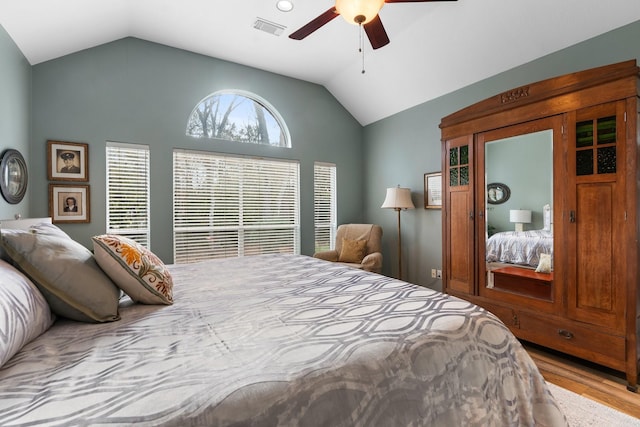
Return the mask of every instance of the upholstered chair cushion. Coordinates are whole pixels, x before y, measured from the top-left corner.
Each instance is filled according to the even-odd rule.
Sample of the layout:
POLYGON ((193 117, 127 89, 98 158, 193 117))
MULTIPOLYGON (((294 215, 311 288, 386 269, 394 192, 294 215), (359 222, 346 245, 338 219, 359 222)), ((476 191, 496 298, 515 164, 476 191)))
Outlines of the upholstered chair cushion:
POLYGON ((374 224, 342 224, 337 228, 335 246, 335 250, 324 251, 315 253, 313 257, 329 261, 338 262, 342 262, 341 256, 342 255, 344 242, 348 242, 347 245, 352 245, 352 242, 365 241, 366 243, 363 257, 361 262, 343 262, 345 264, 357 268, 369 271, 380 273, 382 269, 381 240, 383 232, 381 226, 374 224))
POLYGON ((343 238, 341 251, 339 255, 338 262, 355 263, 361 263, 363 259, 366 254, 367 244, 367 240, 352 240, 343 238))

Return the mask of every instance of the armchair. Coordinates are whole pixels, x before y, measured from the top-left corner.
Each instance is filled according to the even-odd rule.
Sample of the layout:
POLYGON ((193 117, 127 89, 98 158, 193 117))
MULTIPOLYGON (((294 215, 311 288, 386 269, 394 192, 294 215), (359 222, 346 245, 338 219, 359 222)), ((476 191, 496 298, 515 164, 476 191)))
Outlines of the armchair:
POLYGON ((335 250, 324 251, 315 253, 313 257, 329 261, 337 262, 368 271, 380 273, 382 268, 381 238, 383 233, 381 226, 373 224, 342 224, 337 229, 335 246, 335 250))

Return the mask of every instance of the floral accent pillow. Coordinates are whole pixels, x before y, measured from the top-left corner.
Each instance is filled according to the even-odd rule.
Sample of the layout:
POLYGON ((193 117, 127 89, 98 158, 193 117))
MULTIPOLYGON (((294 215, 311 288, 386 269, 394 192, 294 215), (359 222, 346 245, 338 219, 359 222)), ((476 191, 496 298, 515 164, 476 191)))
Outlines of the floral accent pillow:
POLYGON ((98 264, 113 281, 134 301, 146 304, 162 304, 169 305, 173 303, 173 282, 170 273, 162 261, 148 249, 133 240, 123 236, 106 234, 92 237, 95 257, 98 264))

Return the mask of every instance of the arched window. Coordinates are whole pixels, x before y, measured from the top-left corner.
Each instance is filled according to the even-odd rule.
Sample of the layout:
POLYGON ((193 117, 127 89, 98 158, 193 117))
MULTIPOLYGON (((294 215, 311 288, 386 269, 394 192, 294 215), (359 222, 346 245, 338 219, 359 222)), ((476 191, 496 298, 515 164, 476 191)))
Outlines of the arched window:
POLYGON ((235 90, 224 90, 213 93, 201 101, 194 109, 189 118, 186 131, 186 135, 202 138, 214 138, 235 141, 243 143, 250 143, 291 148, 290 137, 284 121, 274 108, 265 100, 252 93, 235 90))

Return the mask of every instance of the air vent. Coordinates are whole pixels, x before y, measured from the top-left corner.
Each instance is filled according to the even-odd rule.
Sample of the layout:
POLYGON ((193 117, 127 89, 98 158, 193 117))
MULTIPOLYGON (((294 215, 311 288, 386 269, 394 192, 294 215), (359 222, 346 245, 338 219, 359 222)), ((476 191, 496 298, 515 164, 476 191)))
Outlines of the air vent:
POLYGON ((283 31, 286 27, 285 26, 268 21, 258 17, 253 26, 254 28, 268 33, 277 36, 281 35, 283 31))

